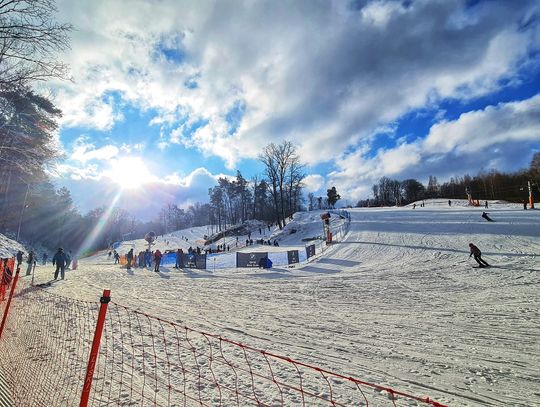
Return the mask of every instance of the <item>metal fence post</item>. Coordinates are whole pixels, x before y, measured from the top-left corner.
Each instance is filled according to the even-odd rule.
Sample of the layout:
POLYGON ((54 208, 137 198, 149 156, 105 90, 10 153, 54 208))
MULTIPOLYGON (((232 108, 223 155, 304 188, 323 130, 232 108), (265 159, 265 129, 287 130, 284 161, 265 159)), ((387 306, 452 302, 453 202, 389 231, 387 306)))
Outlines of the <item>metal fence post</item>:
POLYGON ((94 336, 90 356, 88 362, 85 380, 81 396, 80 407, 87 407, 89 399, 92 383, 94 371, 98 356, 100 343, 105 321, 108 304, 110 301, 110 290, 104 290, 103 295, 100 299, 100 307, 94 336))

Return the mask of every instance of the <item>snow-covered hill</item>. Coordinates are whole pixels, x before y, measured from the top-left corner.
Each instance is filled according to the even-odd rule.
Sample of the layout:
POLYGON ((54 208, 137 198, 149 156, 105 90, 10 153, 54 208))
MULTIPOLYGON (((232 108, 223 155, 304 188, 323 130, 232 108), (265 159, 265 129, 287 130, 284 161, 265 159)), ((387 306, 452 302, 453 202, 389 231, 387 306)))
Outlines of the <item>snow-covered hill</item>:
MULTIPOLYGON (((180 270, 165 266, 160 274, 144 269, 126 270, 97 257, 82 260, 78 271, 68 272, 67 279, 51 287, 51 291, 83 299, 97 299, 103 288, 112 288, 113 300, 148 313, 214 333, 362 379, 420 395, 427 394, 445 404, 462 406, 493 405, 529 406, 538 404, 540 316, 540 211, 524 210, 518 205, 491 202, 488 211, 495 222, 487 222, 480 216, 485 209, 469 207, 459 201, 426 201, 426 207, 352 209, 350 229, 343 242, 334 245, 315 261, 293 268, 277 267, 271 270, 246 269, 180 270), (476 270, 468 251, 468 242, 474 242, 494 268, 476 270)), ((281 233, 273 229, 271 238, 280 239, 280 249, 296 247, 306 238, 322 234, 319 212, 299 214, 281 233)), ((194 228, 189 237, 186 231, 176 232, 177 237, 159 237, 156 247, 165 248, 182 243, 182 236, 188 237, 187 247, 196 244, 207 228, 194 228)), ((38 266, 36 280, 49 281, 53 270, 51 266, 38 266)))

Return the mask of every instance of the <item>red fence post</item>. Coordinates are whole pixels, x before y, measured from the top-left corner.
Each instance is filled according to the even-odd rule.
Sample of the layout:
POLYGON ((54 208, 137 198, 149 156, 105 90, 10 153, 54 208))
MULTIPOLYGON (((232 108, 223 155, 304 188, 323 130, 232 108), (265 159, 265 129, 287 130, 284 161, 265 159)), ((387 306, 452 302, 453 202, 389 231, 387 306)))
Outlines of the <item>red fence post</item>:
POLYGON ((7 319, 8 314, 9 312, 10 306, 16 285, 18 280, 20 269, 20 267, 17 267, 16 273, 14 278, 9 297, 5 310, 1 325, 0 326, 0 340, 2 336, 2 335, 7 319))
POLYGON ((104 290, 103 295, 100 299, 100 308, 91 350, 84 382, 83 390, 81 396, 80 407, 87 407, 89 399, 93 376, 94 371, 99 352, 99 348, 105 320, 108 304, 110 301, 110 290, 104 290))

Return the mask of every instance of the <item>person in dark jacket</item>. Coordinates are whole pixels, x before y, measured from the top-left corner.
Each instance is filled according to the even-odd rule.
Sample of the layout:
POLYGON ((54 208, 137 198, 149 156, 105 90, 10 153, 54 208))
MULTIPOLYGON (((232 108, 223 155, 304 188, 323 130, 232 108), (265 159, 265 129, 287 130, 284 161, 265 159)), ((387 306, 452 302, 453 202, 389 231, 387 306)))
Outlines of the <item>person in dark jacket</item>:
POLYGON ((175 268, 183 268, 183 251, 180 247, 176 252, 176 261, 175 268))
POLYGON ((46 265, 47 259, 48 259, 48 255, 45 251, 45 253, 43 253, 42 261, 44 262, 41 264, 46 265))
POLYGON ((72 253, 70 249, 69 253, 65 253, 66 261, 65 269, 70 269, 70 267, 72 260, 72 253))
POLYGON ((486 261, 481 258, 481 252, 479 248, 472 243, 469 243, 470 250, 470 254, 469 258, 474 255, 474 258, 481 268, 487 267, 491 267, 490 266, 486 261))
POLYGON ((160 263, 162 258, 162 254, 158 248, 154 253, 154 264, 155 262, 154 272, 159 272, 160 263))
POLYGON ((149 249, 146 249, 144 253, 144 267, 151 267, 152 265, 152 254, 149 249))
POLYGON ((16 257, 17 263, 17 268, 22 264, 23 258, 23 252, 19 250, 17 253, 16 257))
POLYGON ((481 216, 489 222, 494 222, 494 220, 489 217, 488 214, 489 213, 483 212, 481 216))
POLYGON ((133 248, 129 250, 126 256, 127 264, 127 268, 128 270, 131 269, 133 260, 134 253, 133 252, 133 248))
POLYGON ((67 257, 62 248, 59 248, 52 260, 52 263, 54 267, 56 264, 56 270, 54 276, 54 280, 57 280, 59 272, 63 281, 65 277, 65 269, 67 262, 67 257))
POLYGON ((27 264, 28 264, 27 268, 26 275, 27 276, 31 275, 33 266, 34 266, 36 260, 35 259, 35 253, 31 250, 28 255, 27 264))

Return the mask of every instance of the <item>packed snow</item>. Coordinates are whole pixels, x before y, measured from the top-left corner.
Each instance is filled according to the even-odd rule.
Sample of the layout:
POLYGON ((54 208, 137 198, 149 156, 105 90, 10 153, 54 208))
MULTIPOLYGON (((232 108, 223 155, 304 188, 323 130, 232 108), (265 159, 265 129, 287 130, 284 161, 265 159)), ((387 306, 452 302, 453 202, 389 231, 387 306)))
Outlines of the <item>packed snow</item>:
MULTIPOLYGON (((491 201, 489 209, 470 207, 463 201, 438 200, 401 208, 362 208, 349 210, 352 220, 347 234, 342 221, 332 224, 333 231, 344 234, 343 240, 330 246, 310 262, 305 261, 292 267, 280 266, 268 270, 225 268, 212 269, 210 261, 207 270, 179 270, 165 265, 159 274, 147 269, 126 269, 113 264, 105 252, 80 260, 78 270, 67 272, 66 279, 48 288, 51 292, 87 300, 97 300, 104 288, 112 288, 113 301, 151 314, 361 379, 421 396, 428 395, 438 401, 452 406, 501 405, 525 406, 540 405, 540 326, 539 321, 540 211, 522 210, 522 206, 491 201), (493 268, 477 269, 469 255, 468 242, 477 245, 493 268), (480 216, 485 210, 496 222, 487 222, 480 216)), ((321 211, 297 214, 284 231, 266 229, 264 238, 278 239, 281 251, 293 248, 302 250, 308 239, 322 236, 321 211)), ((200 246, 209 228, 200 226, 159 237, 154 247, 162 250, 200 246)), ((122 243, 118 248, 120 255, 133 247, 136 253, 148 246, 143 239, 122 243)), ((53 269, 50 264, 36 268, 36 283, 52 279, 53 269)), ((241 250, 258 251, 268 248, 255 245, 241 250)), ((258 239, 258 226, 251 238, 258 239)), ((318 239, 317 252, 324 247, 318 239)))

